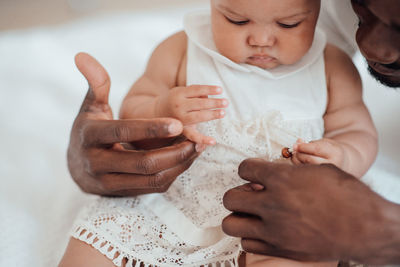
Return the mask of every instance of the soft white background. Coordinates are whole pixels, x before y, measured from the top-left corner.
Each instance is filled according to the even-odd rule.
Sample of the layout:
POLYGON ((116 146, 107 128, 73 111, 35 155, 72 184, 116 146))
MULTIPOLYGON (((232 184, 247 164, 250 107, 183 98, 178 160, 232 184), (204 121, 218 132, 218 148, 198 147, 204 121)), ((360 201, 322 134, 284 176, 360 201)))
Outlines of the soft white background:
MULTIPOLYGON (((134 80, 142 73, 149 55, 159 41, 182 27, 182 17, 185 12, 205 5, 192 5, 188 7, 159 10, 119 13, 94 17, 59 26, 0 32, 0 172, 1 176, 0 191, 0 266, 55 266, 60 258, 67 242, 69 227, 80 205, 90 197, 80 192, 69 176, 66 164, 66 150, 68 143, 70 129, 87 89, 87 84, 75 67, 73 59, 76 52, 83 51, 91 53, 106 67, 112 79, 111 104, 116 114, 122 98, 134 80)), ((380 86, 366 74, 364 63, 359 55, 355 59, 361 71, 365 85, 365 100, 370 109, 380 134, 380 152, 377 162, 364 180, 387 198, 400 204, 400 157, 396 149, 400 147, 397 137, 400 129, 398 117, 400 113, 400 93, 380 86)))

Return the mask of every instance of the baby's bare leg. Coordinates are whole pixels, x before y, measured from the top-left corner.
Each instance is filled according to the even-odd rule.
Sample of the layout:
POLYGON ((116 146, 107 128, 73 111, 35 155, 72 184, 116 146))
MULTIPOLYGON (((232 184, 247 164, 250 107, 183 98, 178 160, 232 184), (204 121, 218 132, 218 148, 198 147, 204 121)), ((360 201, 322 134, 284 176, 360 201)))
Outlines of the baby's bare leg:
POLYGON ((338 263, 339 262, 301 262, 287 259, 267 256, 255 254, 247 253, 246 256, 246 267, 270 267, 268 266, 275 267, 337 267, 338 263))
POLYGON ((116 267, 111 260, 94 248, 86 243, 81 241, 74 238, 71 238, 68 245, 65 253, 58 267, 78 267, 82 266, 111 267, 116 267))

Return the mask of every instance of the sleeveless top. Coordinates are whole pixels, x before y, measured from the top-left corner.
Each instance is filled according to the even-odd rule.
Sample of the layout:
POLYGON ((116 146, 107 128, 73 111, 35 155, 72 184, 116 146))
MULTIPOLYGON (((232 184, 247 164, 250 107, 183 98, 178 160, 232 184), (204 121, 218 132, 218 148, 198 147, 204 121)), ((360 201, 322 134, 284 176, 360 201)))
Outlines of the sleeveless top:
POLYGON ((92 245, 120 266, 123 258, 128 259, 128 267, 134 263, 138 266, 220 266, 238 266, 237 258, 241 251, 240 239, 225 235, 221 228, 222 219, 230 213, 222 206, 222 197, 227 190, 246 182, 236 174, 241 161, 247 158, 256 157, 264 158, 271 161, 280 160, 282 148, 293 144, 299 138, 309 141, 322 138, 324 131, 323 117, 327 104, 327 93, 323 52, 326 44, 324 33, 317 31, 311 48, 303 58, 293 65, 281 66, 268 70, 245 64, 238 64, 219 54, 213 42, 209 12, 201 12, 187 15, 184 21, 184 28, 188 38, 187 61, 187 84, 216 85, 223 87, 222 97, 227 98, 230 103, 225 118, 196 125, 201 133, 216 138, 217 144, 206 149, 185 173, 180 175, 166 193, 145 195, 132 198, 110 198, 100 197, 83 209, 74 225, 72 236, 92 245))

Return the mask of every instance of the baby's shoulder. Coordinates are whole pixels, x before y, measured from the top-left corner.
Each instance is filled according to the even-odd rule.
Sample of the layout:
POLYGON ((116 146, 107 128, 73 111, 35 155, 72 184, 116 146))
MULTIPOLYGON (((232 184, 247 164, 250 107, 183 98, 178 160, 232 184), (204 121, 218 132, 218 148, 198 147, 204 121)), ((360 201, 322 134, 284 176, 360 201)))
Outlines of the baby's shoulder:
POLYGON ((353 63, 352 59, 344 51, 337 47, 331 44, 327 44, 324 51, 325 69, 326 76, 327 80, 327 84, 328 88, 332 88, 338 86, 338 82, 343 83, 347 83, 359 86, 360 80, 360 76, 357 69, 353 63))
POLYGON ((187 38, 186 34, 182 30, 170 36, 161 42, 154 50, 148 62, 147 67, 145 73, 148 77, 152 77, 156 79, 167 81, 170 86, 176 86, 177 80, 183 80, 177 76, 181 75, 181 66, 183 61, 186 56, 187 44, 187 38))
POLYGON ((187 47, 187 38, 186 34, 182 31, 180 31, 170 36, 161 42, 154 50, 151 57, 150 62, 154 61, 157 63, 162 62, 165 64, 174 66, 178 67, 183 58, 186 53, 187 47))
POLYGON ((325 48, 324 51, 324 58, 326 62, 325 64, 329 66, 331 66, 334 64, 344 64, 349 63, 353 64, 350 57, 342 50, 336 46, 328 43, 325 48))
POLYGON ((160 50, 172 52, 172 53, 176 52, 180 52, 180 54, 184 54, 186 52, 187 46, 187 36, 185 32, 184 31, 180 31, 174 34, 173 34, 160 43, 157 47, 156 50, 160 50))

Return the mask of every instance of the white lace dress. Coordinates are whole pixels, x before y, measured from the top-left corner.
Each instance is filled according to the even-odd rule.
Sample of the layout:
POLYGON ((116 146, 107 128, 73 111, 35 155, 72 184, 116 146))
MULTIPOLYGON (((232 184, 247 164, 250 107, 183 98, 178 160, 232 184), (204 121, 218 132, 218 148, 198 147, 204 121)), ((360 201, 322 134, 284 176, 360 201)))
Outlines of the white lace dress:
POLYGON ((323 53, 326 38, 320 32, 316 33, 314 43, 306 55, 296 64, 289 66, 282 66, 269 71, 245 64, 236 64, 218 53, 213 42, 210 25, 210 16, 207 11, 186 16, 184 24, 188 39, 187 85, 197 84, 220 85, 223 89, 223 96, 230 101, 226 118, 197 125, 200 131, 216 139, 217 145, 207 148, 186 172, 179 176, 166 193, 145 195, 133 198, 112 198, 100 197, 84 208, 75 222, 71 235, 93 246, 113 261, 119 267, 124 258, 128 260, 128 266, 238 266, 237 259, 240 252, 240 239, 227 236, 221 231, 221 220, 230 213, 222 206, 222 195, 229 189, 245 182, 236 173, 241 160, 252 157, 261 157, 272 161, 279 159, 283 147, 290 146, 299 138, 307 140, 319 139, 323 136, 324 128, 322 117, 326 109, 327 97, 323 53))

